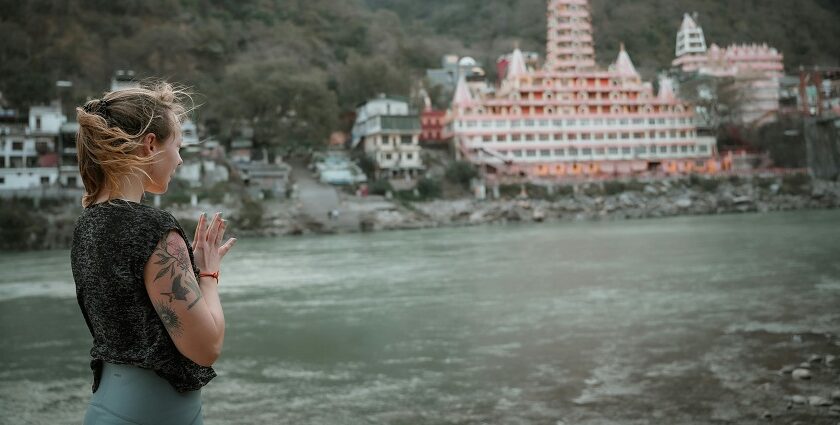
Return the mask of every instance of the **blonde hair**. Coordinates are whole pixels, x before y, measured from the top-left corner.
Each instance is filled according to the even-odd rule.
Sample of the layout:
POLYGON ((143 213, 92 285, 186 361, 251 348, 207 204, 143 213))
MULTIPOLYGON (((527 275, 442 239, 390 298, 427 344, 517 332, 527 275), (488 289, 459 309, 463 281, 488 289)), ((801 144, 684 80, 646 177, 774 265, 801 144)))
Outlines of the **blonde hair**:
POLYGON ((154 134, 161 143, 168 139, 184 119, 189 110, 185 107, 186 99, 192 99, 185 90, 164 82, 150 82, 140 86, 106 93, 101 99, 93 99, 76 109, 79 128, 76 140, 79 169, 86 192, 82 199, 82 205, 86 207, 92 204, 104 190, 116 190, 124 178, 137 171, 149 177, 142 168, 157 161, 155 156, 140 156, 135 151, 142 146, 142 139, 148 134, 154 134))

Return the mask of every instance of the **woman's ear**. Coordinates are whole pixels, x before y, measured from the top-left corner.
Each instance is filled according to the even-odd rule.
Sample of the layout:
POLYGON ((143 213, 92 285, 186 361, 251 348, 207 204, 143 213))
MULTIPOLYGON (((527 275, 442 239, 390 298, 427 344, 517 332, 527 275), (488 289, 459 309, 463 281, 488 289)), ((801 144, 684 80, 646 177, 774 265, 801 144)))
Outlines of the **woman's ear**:
POLYGON ((142 142, 142 152, 143 156, 150 156, 155 153, 156 146, 155 141, 156 143, 156 135, 153 133, 148 133, 143 137, 142 142))

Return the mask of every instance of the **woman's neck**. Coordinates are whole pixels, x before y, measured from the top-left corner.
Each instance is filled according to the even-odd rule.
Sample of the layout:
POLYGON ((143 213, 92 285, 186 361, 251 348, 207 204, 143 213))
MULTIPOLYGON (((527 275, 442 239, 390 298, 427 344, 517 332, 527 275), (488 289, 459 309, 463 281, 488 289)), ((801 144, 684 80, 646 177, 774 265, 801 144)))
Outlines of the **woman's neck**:
POLYGON ((113 199, 121 199, 137 203, 141 202, 144 193, 144 189, 142 185, 132 185, 128 184, 115 190, 103 190, 97 198, 95 202, 96 203, 104 202, 113 199))

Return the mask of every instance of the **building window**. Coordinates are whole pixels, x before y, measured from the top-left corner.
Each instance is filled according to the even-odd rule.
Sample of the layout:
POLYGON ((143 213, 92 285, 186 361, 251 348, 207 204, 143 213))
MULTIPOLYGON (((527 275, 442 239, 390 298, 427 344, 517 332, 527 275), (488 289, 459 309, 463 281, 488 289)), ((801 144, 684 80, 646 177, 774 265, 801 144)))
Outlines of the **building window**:
POLYGON ((539 136, 539 140, 542 141, 549 141, 550 137, 550 135, 548 134, 540 134, 539 136))
POLYGON ((660 146, 659 148, 659 152, 663 154, 665 154, 669 151, 668 150, 667 146, 660 146))
POLYGON ((401 136, 400 140, 402 145, 408 145, 412 144, 412 141, 413 137, 411 136, 401 136))
POLYGON ((563 149, 555 149, 554 151, 554 155, 557 156, 565 156, 565 150, 563 149))
POLYGON ((577 156, 578 152, 578 149, 576 148, 569 148, 568 150, 568 154, 571 156, 577 156))
POLYGON ((42 120, 40 116, 36 116, 36 121, 35 119, 36 125, 35 123, 36 130, 41 130, 42 126, 42 120))
POLYGON ((23 142, 19 141, 13 141, 12 144, 12 150, 15 151, 22 151, 23 149, 23 142))
POLYGON ((50 180, 48 176, 42 176, 41 178, 40 176, 40 181, 41 185, 48 185, 50 182, 50 180))
POLYGON ((680 146, 680 151, 683 153, 687 153, 688 151, 688 146, 682 145, 684 146, 680 146))
POLYGON ((413 160, 413 154, 411 153, 409 153, 405 155, 406 160, 413 160))
POLYGON ((521 135, 519 134, 515 134, 511 135, 511 141, 516 142, 522 141, 521 140, 521 135))
POLYGON ((551 153, 549 149, 543 149, 539 151, 540 156, 543 157, 548 157, 552 154, 551 153))
POLYGON ((481 122, 481 127, 486 128, 488 128, 492 126, 492 121, 486 120, 481 122))
POLYGON ((525 136, 525 140, 528 141, 534 141, 534 135, 532 134, 528 134, 526 135, 525 136))
POLYGON ((482 137, 483 142, 487 143, 492 141, 492 137, 488 135, 486 135, 482 137))
POLYGON ((700 145, 699 148, 699 152, 704 153, 708 152, 708 147, 705 145, 700 145))
POLYGON ((595 151, 595 155, 597 156, 601 156, 605 155, 605 148, 596 148, 595 151))
POLYGON ((75 176, 71 176, 67 178, 67 186, 72 187, 76 187, 77 185, 77 179, 75 176))
POLYGON ((618 154, 618 148, 616 147, 610 147, 608 150, 608 151, 610 155, 614 155, 618 154))
POLYGON ((514 156, 517 157, 522 157, 522 151, 520 150, 514 150, 513 153, 514 156))
POLYGON ((581 151, 582 155, 587 156, 591 156, 592 154, 592 149, 590 148, 583 148, 581 151))
POLYGON ((597 140, 604 140, 604 134, 602 133, 597 133, 594 135, 594 139, 597 140))
POLYGON ((530 149, 528 150, 526 150, 526 156, 529 157, 536 157, 537 153, 536 150, 530 149))
POLYGON ((517 128, 521 126, 521 120, 512 120, 511 123, 511 127, 513 128, 517 128))
POLYGON ((386 154, 385 155, 385 159, 390 161, 391 159, 392 161, 392 154, 388 153, 386 154))

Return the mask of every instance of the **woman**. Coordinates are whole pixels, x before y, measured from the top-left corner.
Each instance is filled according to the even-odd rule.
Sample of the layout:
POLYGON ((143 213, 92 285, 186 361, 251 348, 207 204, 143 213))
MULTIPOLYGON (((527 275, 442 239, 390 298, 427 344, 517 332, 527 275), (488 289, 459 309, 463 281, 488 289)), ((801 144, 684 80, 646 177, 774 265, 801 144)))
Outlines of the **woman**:
POLYGON ((181 160, 179 150, 181 145, 180 122, 185 113, 184 93, 165 83, 111 92, 76 109, 79 128, 77 139, 79 167, 86 192, 82 201, 84 209, 76 224, 71 252, 71 261, 79 305, 93 339, 91 367, 94 373, 93 394, 85 418, 85 424, 202 424, 200 388, 216 376, 212 366, 220 354, 224 337, 225 323, 217 289, 221 260, 234 244, 235 238, 222 243, 227 223, 217 212, 208 225, 205 214, 201 215, 191 245, 176 219, 169 213, 140 203, 145 192, 163 194, 181 160))

